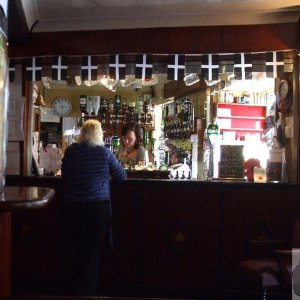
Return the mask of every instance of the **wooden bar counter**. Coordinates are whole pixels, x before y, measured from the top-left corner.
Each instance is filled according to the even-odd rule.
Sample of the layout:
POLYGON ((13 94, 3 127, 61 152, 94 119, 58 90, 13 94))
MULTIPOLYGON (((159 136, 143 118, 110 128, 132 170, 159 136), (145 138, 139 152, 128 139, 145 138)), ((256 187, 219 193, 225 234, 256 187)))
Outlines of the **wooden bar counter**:
POLYGON ((44 208, 53 197, 54 195, 54 190, 49 188, 26 186, 9 186, 5 187, 3 192, 0 196, 0 296, 6 296, 10 295, 11 283, 11 214, 21 211, 29 211, 44 208))
MULTIPOLYGON (((99 295, 122 296, 189 297, 220 295, 238 287, 239 283, 238 263, 257 254, 249 245, 250 240, 274 239, 292 242, 293 234, 293 224, 300 211, 300 184, 273 183, 219 182, 129 179, 122 183, 112 182, 112 195, 113 217, 112 221, 114 246, 112 252, 108 250, 104 253, 101 277, 99 283, 99 295)), ((28 185, 47 186, 55 189, 55 197, 47 209, 37 213, 33 212, 14 214, 12 219, 13 237, 12 270, 13 292, 20 294, 63 294, 64 278, 60 272, 62 264, 61 257, 61 209, 63 190, 63 180, 59 177, 31 177, 7 176, 7 185, 28 185)))

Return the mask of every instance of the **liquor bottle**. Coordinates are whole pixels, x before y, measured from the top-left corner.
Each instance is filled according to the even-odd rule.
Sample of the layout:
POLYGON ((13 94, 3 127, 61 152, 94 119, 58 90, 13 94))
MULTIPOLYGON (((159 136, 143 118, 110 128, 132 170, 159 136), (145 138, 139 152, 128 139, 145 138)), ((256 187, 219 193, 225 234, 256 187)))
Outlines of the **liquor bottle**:
POLYGON ((93 111, 93 97, 91 96, 87 96, 86 111, 89 116, 91 116, 91 115, 93 111))
POLYGON ((145 146, 146 150, 149 144, 149 133, 148 131, 144 129, 143 134, 143 138, 144 148, 145 146))
POLYGON ((184 116, 184 120, 187 122, 189 122, 191 120, 192 112, 192 102, 187 98, 186 97, 183 103, 184 116))
POLYGON ((86 113, 82 112, 78 122, 78 125, 81 127, 85 121, 85 114, 86 113))
POLYGON ((118 114, 121 109, 121 96, 119 95, 115 95, 115 110, 117 114, 118 114))
POLYGON ((102 100, 101 98, 100 106, 100 110, 102 114, 103 112, 103 114, 107 112, 108 108, 108 100, 104 98, 102 100))
POLYGON ((108 108, 109 118, 109 122, 110 126, 112 125, 116 118, 115 111, 115 102, 113 98, 110 98, 108 102, 108 108))
POLYGON ((87 96, 85 95, 80 95, 80 111, 84 113, 86 112, 87 100, 87 96))
POLYGON ((112 150, 115 155, 116 155, 117 152, 120 146, 120 138, 117 136, 113 136, 112 139, 112 150))
POLYGON ((115 102, 113 98, 110 98, 108 102, 108 113, 113 114, 114 114, 115 110, 115 102))
POLYGON ((103 98, 102 100, 101 98, 100 107, 100 111, 102 115, 101 118, 103 124, 105 124, 106 120, 106 113, 108 109, 108 103, 107 99, 103 98))
POLYGON ((148 113, 150 109, 150 102, 148 97, 146 100, 145 98, 143 105, 143 109, 144 113, 148 113))
POLYGON ((130 101, 129 99, 128 110, 131 114, 132 113, 135 111, 136 107, 136 103, 132 98, 130 101))
POLYGON ((150 108, 150 103, 149 98, 146 98, 144 101, 143 105, 144 119, 144 124, 146 124, 147 123, 147 119, 150 108))
POLYGON ((207 135, 209 140, 212 145, 213 146, 214 146, 218 138, 219 132, 219 128, 217 124, 216 118, 214 118, 212 123, 208 125, 207 130, 207 135))
POLYGON ((127 98, 123 98, 122 103, 122 109, 121 107, 122 113, 122 123, 125 124, 127 123, 127 119, 128 107, 128 103, 127 98))
POLYGON ((142 114, 143 112, 143 98, 140 96, 138 96, 136 102, 136 110, 137 114, 142 114))
POLYGON ((98 116, 98 112, 100 107, 100 96, 93 96, 92 100, 93 104, 93 108, 95 116, 98 116))

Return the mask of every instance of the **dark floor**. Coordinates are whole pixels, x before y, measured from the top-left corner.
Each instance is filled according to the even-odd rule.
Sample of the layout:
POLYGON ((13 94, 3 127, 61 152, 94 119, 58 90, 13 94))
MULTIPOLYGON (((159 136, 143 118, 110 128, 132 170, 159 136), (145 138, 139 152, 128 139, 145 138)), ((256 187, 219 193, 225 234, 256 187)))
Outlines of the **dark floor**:
MULTIPOLYGON (((138 299, 147 298, 184 299, 211 300, 263 300, 264 298, 263 292, 249 289, 242 288, 228 289, 222 292, 215 290, 216 291, 208 290, 173 290, 138 288, 127 287, 129 288, 123 288, 107 290, 103 289, 99 290, 99 297, 90 298, 95 300, 103 297, 120 298, 124 299, 133 298, 138 299)), ((67 297, 66 292, 66 284, 50 284, 38 282, 19 283, 13 287, 13 293, 14 297, 6 299, 17 300, 37 300, 41 299, 48 300, 79 299, 77 298, 67 297), (38 295, 36 296, 30 296, 32 295, 38 295)), ((291 291, 270 290, 267 294, 266 300, 292 300, 291 291)), ((90 299, 87 297, 83 297, 82 299, 90 299)), ((0 297, 0 300, 5 299, 0 297)))
MULTIPOLYGON (((99 288, 99 296, 103 297, 134 298, 154 298, 181 299, 214 300, 263 300, 264 296, 262 291, 247 287, 239 286, 234 288, 221 290, 221 288, 217 290, 185 290, 151 289, 145 287, 141 288, 131 287, 123 287, 107 289, 99 288)), ((9 299, 20 300, 35 299, 33 300, 46 299, 51 296, 52 297, 47 299, 67 299, 63 295, 67 296, 67 286, 65 282, 50 283, 45 281, 35 282, 31 280, 27 281, 23 279, 22 281, 13 281, 12 294, 16 298, 7 298, 9 299), (30 295, 38 295, 42 298, 26 298, 30 295)), ((292 300, 291 289, 287 289, 284 291, 272 288, 267 293, 266 300, 292 300)), ((0 297, 0 300, 5 299, 0 297)))

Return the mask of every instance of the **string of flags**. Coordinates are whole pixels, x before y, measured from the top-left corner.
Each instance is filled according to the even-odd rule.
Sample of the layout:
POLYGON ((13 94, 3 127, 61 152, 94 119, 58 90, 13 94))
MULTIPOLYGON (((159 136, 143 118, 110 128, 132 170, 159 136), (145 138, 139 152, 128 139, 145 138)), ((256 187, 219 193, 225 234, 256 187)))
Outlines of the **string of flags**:
POLYGON ((69 77, 74 76, 81 76, 81 80, 96 80, 98 76, 107 75, 116 80, 125 79, 126 75, 135 75, 136 78, 144 80, 151 79, 152 75, 166 74, 169 80, 182 80, 187 74, 197 74, 208 81, 218 80, 220 74, 226 72, 233 73, 236 79, 251 79, 254 73, 261 72, 265 72, 267 77, 271 78, 282 77, 284 73, 288 73, 293 72, 293 67, 295 54, 294 51, 270 51, 272 52, 250 53, 223 54, 182 55, 180 54, 164 55, 150 54, 123 54, 91 56, 58 56, 36 57, 17 59, 13 58, 9 59, 9 80, 13 82, 16 68, 16 64, 22 64, 28 81, 39 81, 43 77, 48 77, 54 80, 65 80, 69 77))

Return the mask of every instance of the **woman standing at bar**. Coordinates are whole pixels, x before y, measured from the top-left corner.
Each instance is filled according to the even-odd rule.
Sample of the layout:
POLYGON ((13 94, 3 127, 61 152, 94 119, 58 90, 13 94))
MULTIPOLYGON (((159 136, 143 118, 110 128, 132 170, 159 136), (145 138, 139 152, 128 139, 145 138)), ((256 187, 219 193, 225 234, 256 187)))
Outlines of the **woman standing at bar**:
POLYGON ((68 266, 67 270, 70 281, 70 289, 69 294, 74 295, 91 296, 96 295, 101 251, 110 234, 110 217, 111 213, 110 198, 110 186, 109 182, 110 178, 121 181, 126 179, 126 173, 111 151, 104 146, 103 139, 103 134, 101 123, 95 120, 88 120, 83 125, 79 136, 78 143, 71 144, 66 150, 62 162, 62 175, 65 185, 64 209, 65 253, 65 259, 64 263, 68 266))
POLYGON ((139 124, 135 123, 127 123, 122 127, 121 132, 121 146, 118 151, 116 155, 119 160, 120 160, 122 164, 129 164, 130 160, 137 164, 141 161, 144 161, 146 165, 149 161, 148 152, 143 146, 143 129, 139 124))

